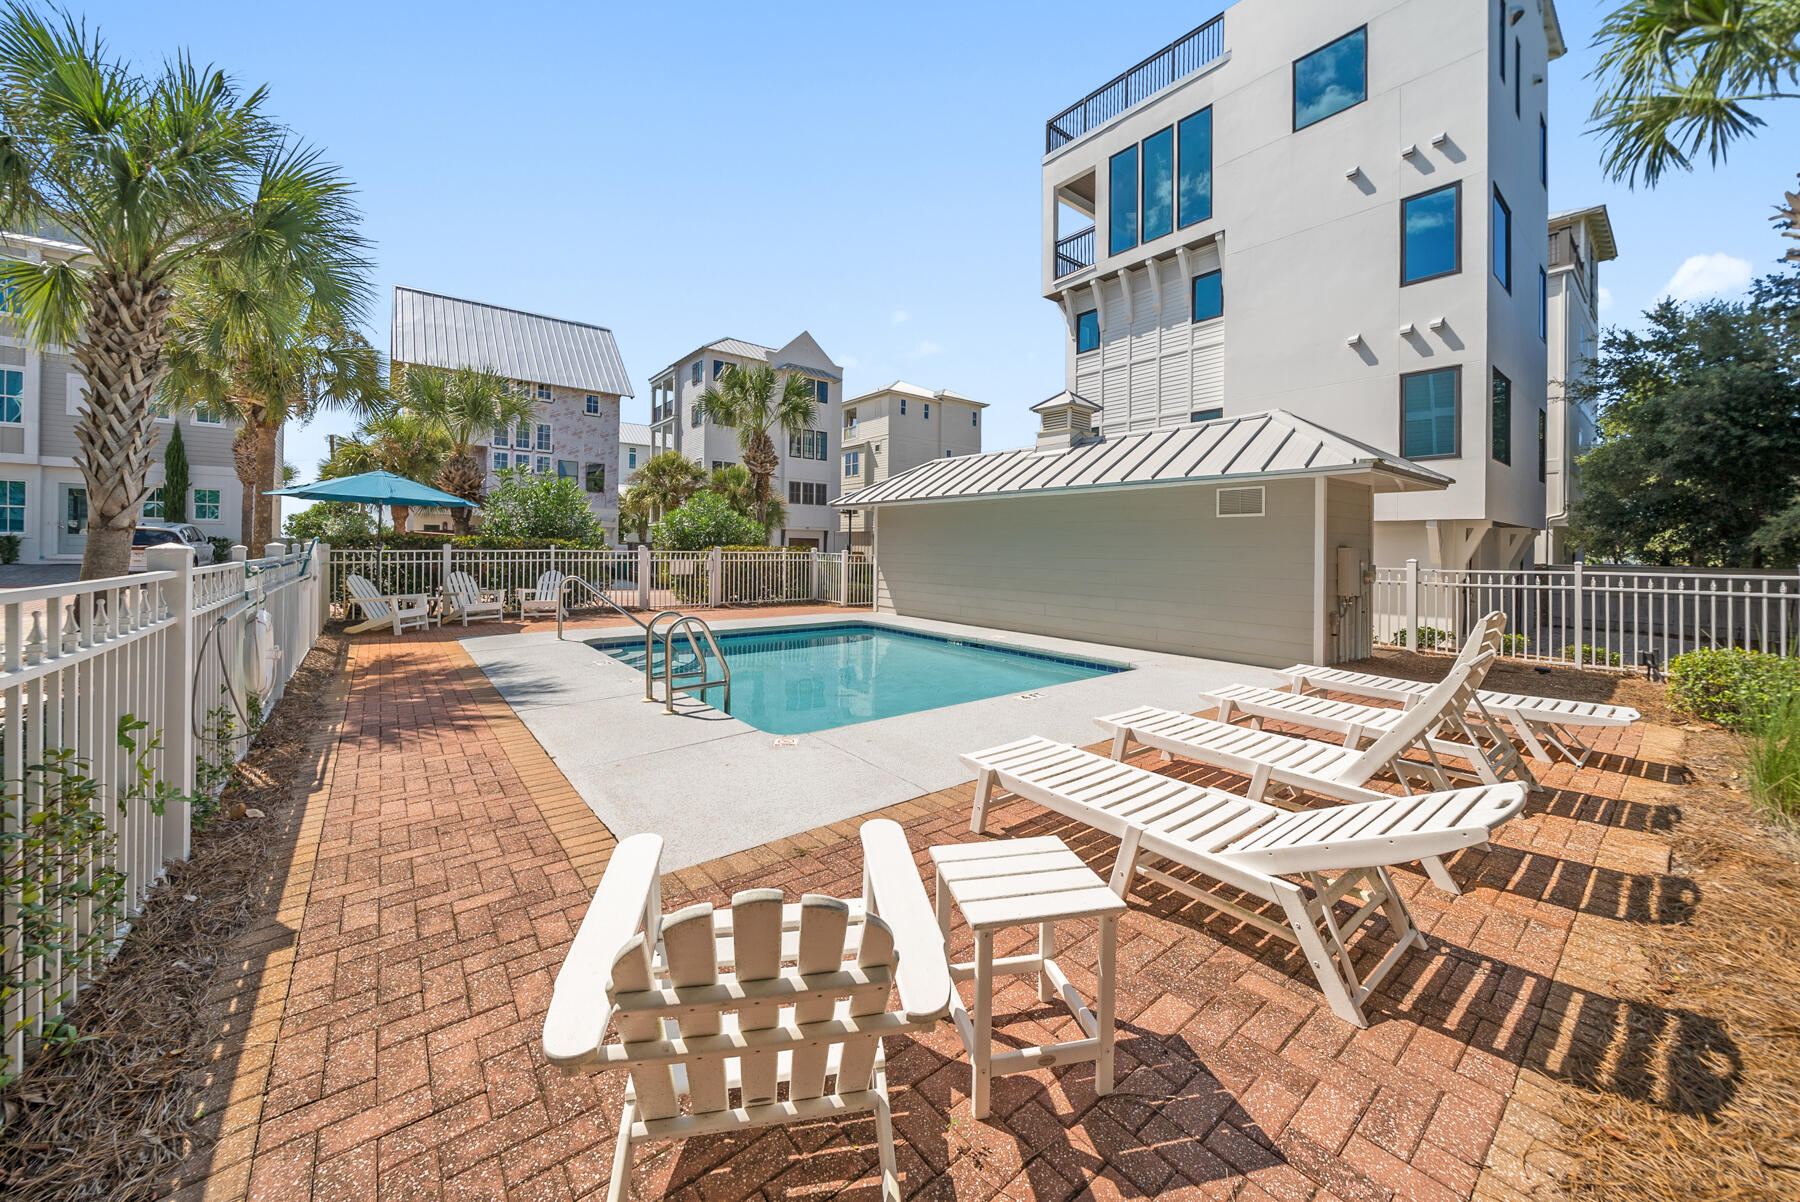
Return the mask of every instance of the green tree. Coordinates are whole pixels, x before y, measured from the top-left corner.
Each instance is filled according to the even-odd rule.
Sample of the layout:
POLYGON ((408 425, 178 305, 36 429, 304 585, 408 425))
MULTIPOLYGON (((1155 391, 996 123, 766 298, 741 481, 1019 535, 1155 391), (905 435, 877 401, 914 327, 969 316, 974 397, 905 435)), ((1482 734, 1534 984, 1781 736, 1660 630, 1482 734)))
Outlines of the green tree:
POLYGON ((620 541, 624 541, 627 532, 635 533, 639 542, 649 542, 649 528, 655 518, 649 494, 641 487, 629 487, 621 494, 618 517, 620 541))
POLYGON ((185 523, 188 517, 188 499, 191 477, 179 420, 172 423, 164 455, 164 481, 162 487, 162 520, 174 523, 185 523))
POLYGON ((317 502, 287 518, 284 527, 285 536, 294 539, 319 539, 331 545, 357 545, 376 536, 375 525, 365 507, 351 502, 317 502))
POLYGON ((737 512, 720 494, 704 491, 696 494, 656 523, 652 530, 652 543, 661 550, 694 551, 714 546, 756 545, 765 541, 764 531, 753 518, 737 512))
MULTIPOLYGON (((438 488, 481 506, 485 500, 486 463, 478 445, 490 439, 496 429, 512 429, 535 418, 535 400, 496 371, 486 368, 465 368, 449 371, 413 366, 403 372, 397 398, 401 406, 441 431, 451 443, 451 452, 434 481, 438 488)), ((468 533, 472 511, 459 508, 452 512, 456 533, 468 533)))
POLYGON ((702 468, 679 451, 669 450, 654 455, 638 468, 626 482, 632 491, 641 491, 643 504, 652 523, 678 508, 707 484, 707 478, 702 468))
POLYGON ((576 479, 515 469, 499 473, 495 487, 489 492, 483 514, 482 533, 504 539, 567 541, 604 545, 606 533, 588 506, 586 494, 576 479))
POLYGON ((228 262, 273 285, 301 282, 312 296, 352 299, 364 284, 367 267, 360 238, 342 229, 326 244, 314 240, 307 209, 341 204, 349 188, 313 149, 296 143, 265 111, 265 89, 243 94, 222 72, 176 55, 147 77, 113 56, 98 34, 69 16, 46 18, 15 1, 0 12, 0 228, 51 231, 86 248, 84 254, 65 261, 0 261, 0 282, 32 343, 66 345, 88 389, 89 404, 74 426, 78 460, 87 490, 90 521, 81 572, 86 579, 126 572, 132 532, 144 497, 171 305, 184 280, 228 262))
POLYGON ((1751 105, 1800 95, 1800 0, 1633 0, 1610 13, 1594 39, 1601 52, 1593 75, 1602 87, 1592 115, 1605 144, 1603 167, 1613 178, 1655 185, 1669 170, 1688 170, 1703 149, 1714 166, 1723 161, 1730 145, 1764 123, 1751 105))
MULTIPOLYGON (((441 473, 455 448, 440 426, 410 410, 394 409, 365 420, 351 436, 336 441, 331 454, 320 466, 319 479, 328 479, 381 470, 418 482, 429 482, 441 473)), ((411 506, 392 506, 393 524, 397 530, 406 530, 411 506)))
POLYGON ((1583 490, 1572 513, 1571 535, 1578 548, 1609 558, 1706 566, 1761 566, 1775 532, 1762 533, 1795 499, 1793 479, 1800 474, 1800 273, 1760 280, 1748 303, 1710 302, 1683 306, 1667 299, 1646 315, 1646 331, 1610 330, 1589 378, 1571 391, 1597 404, 1600 440, 1579 462, 1583 490))
POLYGON ((756 518, 766 529, 774 524, 769 520, 770 482, 780 464, 774 434, 797 435, 811 428, 815 407, 814 385, 807 378, 791 373, 778 374, 770 365, 731 366, 701 395, 699 403, 705 420, 735 428, 744 466, 753 477, 756 518))
MULTIPOLYGON (((729 464, 714 469, 708 480, 708 490, 723 497, 734 510, 754 519, 758 518, 755 482, 749 471, 742 464, 729 464)), ((785 526, 786 516, 785 504, 778 497, 771 495, 767 499, 762 515, 765 531, 785 526)))

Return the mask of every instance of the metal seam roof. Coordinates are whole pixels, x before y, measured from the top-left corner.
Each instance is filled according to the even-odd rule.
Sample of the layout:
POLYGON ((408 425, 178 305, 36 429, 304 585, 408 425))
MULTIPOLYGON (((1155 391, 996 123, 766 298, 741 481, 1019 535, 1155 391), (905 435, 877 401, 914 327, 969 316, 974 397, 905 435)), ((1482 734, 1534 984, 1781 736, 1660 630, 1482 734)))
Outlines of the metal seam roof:
POLYGON ((515 380, 625 396, 632 395, 628 375, 611 330, 598 326, 398 286, 394 288, 391 357, 396 362, 442 368, 487 367, 515 380))
POLYGON ((1025 494, 1101 486, 1207 481, 1300 473, 1376 471, 1427 487, 1447 487, 1449 478, 1411 461, 1377 449, 1286 412, 1275 410, 1193 425, 1192 429, 1148 431, 1059 450, 1017 449, 931 461, 872 486, 841 496, 834 504, 850 508, 905 501, 943 500, 1001 494, 1025 494))

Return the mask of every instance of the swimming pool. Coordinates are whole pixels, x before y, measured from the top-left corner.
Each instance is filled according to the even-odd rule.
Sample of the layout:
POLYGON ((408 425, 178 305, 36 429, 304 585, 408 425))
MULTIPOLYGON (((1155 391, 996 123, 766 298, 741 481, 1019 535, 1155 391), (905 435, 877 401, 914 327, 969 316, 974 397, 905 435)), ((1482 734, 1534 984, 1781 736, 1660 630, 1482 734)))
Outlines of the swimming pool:
MULTIPOLYGON (((758 729, 777 734, 800 734, 1062 684, 1128 670, 1128 666, 1061 656, 866 623, 845 622, 819 626, 719 633, 718 641, 732 671, 731 715, 758 729)), ((640 640, 594 640, 591 646, 641 671, 645 654, 640 640)), ((677 640, 676 671, 694 666, 684 642, 677 640)), ((713 689, 703 699, 720 705, 722 690, 713 689)), ((662 664, 659 652, 653 665, 660 678, 662 664)))

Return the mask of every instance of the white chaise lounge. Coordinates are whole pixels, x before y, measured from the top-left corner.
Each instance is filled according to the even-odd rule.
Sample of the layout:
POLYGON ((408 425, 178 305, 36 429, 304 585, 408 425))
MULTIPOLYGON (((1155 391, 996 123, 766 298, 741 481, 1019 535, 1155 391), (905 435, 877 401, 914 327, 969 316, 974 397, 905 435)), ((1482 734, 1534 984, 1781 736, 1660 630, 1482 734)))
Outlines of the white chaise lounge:
POLYGON ((660 913, 660 836, 639 833, 619 843, 558 975, 542 1033, 545 1057, 565 1073, 628 1072, 608 1201, 623 1202, 629 1193, 633 1143, 874 1112, 884 1202, 901 1202, 881 1037, 930 1029, 949 1013, 953 989, 942 937, 904 834, 893 821, 876 820, 863 825, 864 891, 859 901, 807 895, 797 904, 784 904, 780 890, 739 891, 727 911, 702 903, 665 916, 660 913), (735 1107, 728 1091, 742 1090, 735 1107))
POLYGON ((1350 1023, 1367 1026, 1362 1003, 1411 946, 1425 946, 1387 869, 1394 864, 1446 855, 1483 843, 1523 806, 1527 790, 1517 782, 1375 800, 1344 806, 1294 812, 1179 780, 1042 738, 1029 738, 960 757, 978 775, 971 829, 982 832, 997 789, 1012 793, 1121 840, 1110 885, 1123 898, 1139 873, 1241 921, 1298 944, 1334 1012, 1350 1023), (1378 912, 1388 920, 1396 942, 1372 967, 1358 968, 1347 943, 1378 912), (1216 896, 1169 869, 1185 868, 1279 907, 1278 916, 1216 896), (1357 908, 1341 917, 1334 907, 1346 898, 1357 908))
POLYGON ((504 594, 483 590, 469 572, 453 571, 447 575, 444 591, 447 608, 444 621, 459 617, 466 628, 470 620, 502 620, 504 616, 504 594))
POLYGON ((363 620, 346 628, 350 634, 390 626, 394 634, 398 635, 410 629, 428 629, 432 622, 428 594, 382 594, 375 584, 363 576, 351 574, 346 577, 347 607, 352 610, 360 610, 363 620))

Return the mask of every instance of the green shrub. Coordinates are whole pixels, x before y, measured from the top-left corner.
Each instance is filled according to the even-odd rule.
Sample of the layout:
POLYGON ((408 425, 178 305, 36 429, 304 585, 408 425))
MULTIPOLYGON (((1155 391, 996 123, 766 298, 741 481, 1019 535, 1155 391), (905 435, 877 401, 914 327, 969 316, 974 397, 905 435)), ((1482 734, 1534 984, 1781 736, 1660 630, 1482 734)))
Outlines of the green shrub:
POLYGON ((1521 655, 1527 653, 1530 647, 1530 639, 1526 635, 1514 633, 1501 635, 1501 644, 1500 649, 1502 655, 1521 655))
POLYGON ((652 543, 656 548, 679 551, 694 551, 716 546, 740 546, 759 543, 763 536, 763 528, 752 519, 735 511, 721 495, 701 491, 652 526, 652 543))
MULTIPOLYGON (((1601 649, 1583 642, 1580 646, 1580 658, 1582 666, 1603 664, 1616 667, 1622 665, 1622 658, 1619 652, 1601 649)), ((1564 648, 1561 656, 1564 660, 1573 661, 1577 659, 1577 647, 1573 645, 1564 648)))
POLYGON ((605 533, 589 506, 585 494, 576 479, 515 470, 499 472, 497 484, 489 493, 482 511, 482 530, 491 537, 532 541, 542 546, 545 540, 576 542, 587 546, 604 547, 605 533))
MULTIPOLYGON (((1456 641, 1453 632, 1442 628, 1426 626, 1417 627, 1415 643, 1419 649, 1428 649, 1453 645, 1456 641)), ((1409 646, 1408 633, 1404 628, 1396 632, 1393 641, 1394 645, 1409 646)))
POLYGON ((213 563, 223 563, 229 560, 231 556, 231 550, 234 545, 232 539, 220 537, 209 537, 208 541, 213 549, 214 554, 213 563))
POLYGON ((1752 794, 1774 820, 1791 825, 1800 822, 1800 691, 1790 673, 1786 689, 1770 699, 1746 719, 1749 730, 1744 749, 1748 781, 1752 794))
POLYGON ((317 502, 305 509, 288 517, 283 526, 287 537, 297 539, 320 539, 333 546, 357 546, 362 539, 373 546, 375 528, 367 510, 362 506, 345 502, 317 502))
POLYGON ((1667 670, 1671 702, 1677 709, 1733 729, 1747 729, 1764 716, 1779 709, 1784 700, 1800 692, 1800 660, 1736 648, 1713 648, 1688 652, 1670 659, 1667 670))
POLYGON ((0 535, 0 564, 13 564, 18 562, 22 545, 22 539, 20 535, 14 534, 0 535))

